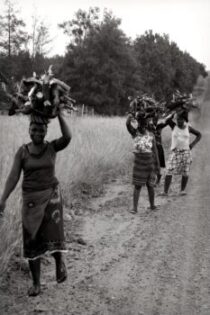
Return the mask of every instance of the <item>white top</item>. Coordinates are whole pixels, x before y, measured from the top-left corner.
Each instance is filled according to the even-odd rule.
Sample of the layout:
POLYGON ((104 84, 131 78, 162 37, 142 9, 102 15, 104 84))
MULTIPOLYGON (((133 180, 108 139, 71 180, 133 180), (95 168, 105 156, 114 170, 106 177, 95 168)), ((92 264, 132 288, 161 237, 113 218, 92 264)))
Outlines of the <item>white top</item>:
POLYGON ((188 150, 189 148, 190 142, 190 138, 189 125, 187 122, 185 125, 185 128, 183 129, 180 128, 176 125, 172 131, 172 135, 171 150, 177 149, 184 150, 188 150))

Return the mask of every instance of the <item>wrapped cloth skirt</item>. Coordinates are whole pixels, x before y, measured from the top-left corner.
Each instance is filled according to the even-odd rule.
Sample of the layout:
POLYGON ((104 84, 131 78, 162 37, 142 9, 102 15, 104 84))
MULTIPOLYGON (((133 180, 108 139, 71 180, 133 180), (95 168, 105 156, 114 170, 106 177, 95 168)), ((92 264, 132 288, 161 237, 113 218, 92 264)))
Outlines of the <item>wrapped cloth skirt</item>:
POLYGON ((174 149, 171 153, 168 160, 166 170, 166 174, 169 175, 179 175, 188 176, 190 170, 190 166, 192 162, 192 158, 191 151, 190 149, 186 150, 184 150, 174 149))
POLYGON ((154 186, 156 182, 155 166, 153 153, 134 153, 134 158, 133 175, 132 184, 136 186, 141 186, 147 184, 150 186, 154 186))
POLYGON ((22 220, 23 232, 23 241, 24 257, 31 259, 35 259, 39 257, 48 252, 52 253, 58 251, 64 251, 65 249, 64 237, 63 218, 63 212, 62 199, 60 189, 58 185, 55 187, 51 188, 41 191, 27 192, 23 192, 22 220))

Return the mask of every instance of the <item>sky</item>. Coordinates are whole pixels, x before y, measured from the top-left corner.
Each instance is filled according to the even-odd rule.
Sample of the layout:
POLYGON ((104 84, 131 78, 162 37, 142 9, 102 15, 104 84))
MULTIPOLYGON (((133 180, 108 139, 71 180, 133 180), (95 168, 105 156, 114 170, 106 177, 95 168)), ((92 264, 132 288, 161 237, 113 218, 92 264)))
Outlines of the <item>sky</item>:
MULTIPOLYGON (((178 46, 182 51, 186 51, 199 62, 204 64, 207 70, 210 70, 210 0, 15 0, 16 5, 19 9, 19 15, 23 18, 29 30, 32 23, 32 16, 35 12, 49 26, 50 34, 53 39, 51 46, 50 56, 57 54, 64 54, 66 45, 69 40, 57 26, 60 23, 71 20, 78 9, 88 10, 90 6, 97 6, 102 10, 106 8, 112 11, 114 16, 121 19, 121 28, 125 34, 133 39, 138 35, 142 35, 145 31, 150 29, 159 34, 168 34, 171 41, 176 42, 178 46)), ((0 0, 0 12, 3 6, 4 0, 0 0)))

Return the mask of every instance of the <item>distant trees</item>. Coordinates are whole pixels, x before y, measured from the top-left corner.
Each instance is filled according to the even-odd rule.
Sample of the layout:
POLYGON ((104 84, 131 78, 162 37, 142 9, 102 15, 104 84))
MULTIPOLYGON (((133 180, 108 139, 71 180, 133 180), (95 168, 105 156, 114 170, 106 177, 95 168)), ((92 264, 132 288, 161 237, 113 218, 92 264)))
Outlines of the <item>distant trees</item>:
POLYGON ((141 69, 141 74, 143 82, 143 87, 142 89, 144 93, 148 93, 150 95, 154 95, 155 98, 159 99, 163 99, 166 95, 171 94, 173 88, 171 85, 171 79, 173 75, 174 71, 171 58, 169 37, 165 33, 162 37, 158 34, 154 34, 150 31, 144 33, 144 35, 137 37, 134 43, 134 47, 136 54, 137 61, 138 65, 141 69))
POLYGON ((166 99, 171 96, 174 90, 177 89, 184 93, 191 93, 199 75, 207 75, 204 65, 200 64, 187 53, 186 52, 182 52, 174 42, 170 42, 169 36, 165 34, 162 36, 158 34, 153 34, 153 31, 148 31, 141 36, 137 37, 134 43, 138 64, 141 68, 141 74, 143 77, 143 91, 147 93, 152 94, 158 99, 166 99))
POLYGON ((175 89, 188 93, 192 92, 194 86, 199 76, 207 76, 205 66, 194 59, 189 53, 181 51, 176 44, 170 40, 167 34, 162 35, 147 31, 142 35, 140 35, 133 41, 120 29, 121 21, 108 10, 104 10, 103 15, 97 7, 91 8, 87 11, 78 10, 72 20, 63 22, 58 25, 69 38, 65 56, 56 56, 48 59, 47 54, 51 40, 48 27, 35 14, 32 18, 32 31, 26 31, 25 25, 14 6, 11 0, 5 0, 5 11, 1 11, 0 28, 0 71, 10 78, 18 81, 24 76, 30 76, 34 70, 38 75, 46 71, 50 64, 54 65, 54 73, 70 85, 73 96, 79 103, 94 106, 96 113, 110 115, 121 115, 127 111, 128 103, 128 96, 146 93, 153 96, 158 100, 166 100, 170 98, 175 89))
POLYGON ((26 33, 24 30, 25 24, 22 19, 18 17, 18 13, 15 9, 14 5, 12 4, 11 0, 6 0, 5 3, 5 14, 1 15, 0 28, 0 51, 5 54, 9 57, 14 54, 18 54, 20 52, 24 45, 26 41, 26 33))
POLYGON ((49 30, 45 23, 39 19, 35 14, 32 18, 32 32, 26 31, 25 23, 23 21, 19 16, 18 11, 11 0, 5 0, 5 10, 1 11, 0 28, 0 66, 1 72, 5 74, 9 78, 13 78, 16 80, 20 80, 24 76, 28 76, 32 75, 32 72, 42 73, 49 66, 50 60, 49 58, 45 57, 48 52, 48 46, 52 41, 49 35, 49 30))
POLYGON ((34 59, 37 55, 41 55, 46 56, 49 51, 49 45, 52 41, 52 40, 50 36, 48 27, 47 27, 42 19, 41 21, 35 13, 32 17, 32 31, 30 35, 29 36, 29 42, 30 40, 29 46, 31 46, 31 57, 34 59))
POLYGON ((174 42, 170 42, 168 34, 161 35, 148 31, 144 34, 138 37, 132 42, 123 32, 120 28, 121 21, 110 12, 105 10, 101 20, 99 8, 92 8, 87 12, 80 10, 75 14, 75 18, 69 21, 59 25, 69 37, 68 51, 64 58, 64 64, 62 65, 60 73, 63 79, 69 83, 72 87, 72 91, 75 97, 79 102, 94 106, 96 112, 100 113, 113 115, 125 113, 128 103, 127 99, 129 95, 134 95, 138 93, 146 93, 153 96, 158 100, 166 100, 171 97, 175 89, 179 89, 182 92, 191 92, 199 75, 207 75, 205 67, 194 59, 186 52, 182 52, 174 42))
POLYGON ((98 7, 90 7, 88 11, 85 11, 80 9, 75 13, 75 17, 72 20, 63 22, 58 25, 64 32, 69 38, 71 42, 71 45, 82 45, 83 41, 86 37, 90 31, 92 29, 96 29, 99 23, 99 15, 100 11, 98 7))
MULTIPOLYGON (((96 27, 91 27, 90 22, 85 28, 86 32, 82 40, 73 40, 73 44, 69 44, 68 48, 68 52, 65 57, 64 64, 61 70, 61 77, 72 86, 72 90, 75 97, 79 102, 94 106, 96 112, 106 114, 122 114, 125 110, 128 95, 132 93, 139 87, 140 83, 136 61, 132 54, 133 49, 125 35, 119 28, 120 20, 116 18, 109 12, 105 10, 102 21, 98 22, 96 27)), ((99 17, 95 16, 95 21, 99 21, 99 17)), ((80 17, 85 15, 80 12, 80 17)), ((84 23, 80 23, 85 26, 86 18, 84 23)), ((71 23, 73 29, 75 25, 71 23)), ((77 32, 75 37, 78 37, 77 32)))

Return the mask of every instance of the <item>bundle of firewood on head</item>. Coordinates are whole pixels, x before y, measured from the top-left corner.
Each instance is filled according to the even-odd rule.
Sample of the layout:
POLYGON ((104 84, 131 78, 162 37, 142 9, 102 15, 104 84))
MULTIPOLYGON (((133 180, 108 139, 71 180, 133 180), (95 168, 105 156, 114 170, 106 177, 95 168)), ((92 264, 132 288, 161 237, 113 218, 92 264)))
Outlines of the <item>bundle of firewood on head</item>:
POLYGON ((164 104, 156 101, 155 99, 146 95, 142 95, 144 96, 138 96, 133 99, 129 97, 130 102, 129 107, 129 113, 132 114, 133 118, 137 120, 142 119, 148 120, 149 119, 158 119, 159 115, 164 112, 164 104))
POLYGON ((178 114, 182 114, 186 116, 188 119, 188 113, 193 110, 196 109, 198 109, 198 104, 196 104, 195 99, 191 96, 193 95, 182 94, 178 91, 174 91, 176 92, 174 93, 171 101, 167 103, 166 102, 165 109, 164 118, 169 115, 172 115, 176 113, 178 114))
POLYGON ((75 100, 71 98, 69 94, 70 88, 67 84, 60 80, 54 77, 52 70, 52 66, 50 66, 48 72, 42 75, 39 79, 34 72, 33 77, 23 79, 18 87, 18 91, 14 94, 7 93, 12 102, 12 104, 9 110, 9 115, 13 115, 17 113, 22 113, 27 115, 34 114, 34 113, 51 119, 56 117, 60 109, 75 110, 77 109, 74 106, 75 100))

